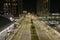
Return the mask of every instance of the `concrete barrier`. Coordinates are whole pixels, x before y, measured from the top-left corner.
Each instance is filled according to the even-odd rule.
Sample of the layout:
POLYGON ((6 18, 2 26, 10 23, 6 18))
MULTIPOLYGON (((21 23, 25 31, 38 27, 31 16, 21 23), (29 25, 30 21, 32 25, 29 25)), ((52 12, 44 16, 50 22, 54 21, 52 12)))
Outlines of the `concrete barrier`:
POLYGON ((5 40, 8 35, 8 33, 7 33, 10 27, 11 32, 12 30, 13 32, 14 24, 15 23, 12 24, 5 29, 0 32, 0 40, 5 40))
POLYGON ((5 29, 0 32, 0 40, 6 40, 7 36, 8 38, 8 33, 7 33, 10 28, 10 31, 14 31, 14 29, 13 29, 16 23, 18 25, 23 19, 25 17, 21 17, 21 18, 17 20, 20 20, 12 24, 5 29))

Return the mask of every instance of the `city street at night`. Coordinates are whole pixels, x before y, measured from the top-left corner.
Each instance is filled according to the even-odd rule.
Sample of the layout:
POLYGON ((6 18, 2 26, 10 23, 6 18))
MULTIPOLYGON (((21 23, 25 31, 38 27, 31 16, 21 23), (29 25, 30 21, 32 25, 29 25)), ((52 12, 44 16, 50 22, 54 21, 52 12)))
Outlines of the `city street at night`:
POLYGON ((60 40, 60 1, 58 0, 0 0, 0 40, 60 40))

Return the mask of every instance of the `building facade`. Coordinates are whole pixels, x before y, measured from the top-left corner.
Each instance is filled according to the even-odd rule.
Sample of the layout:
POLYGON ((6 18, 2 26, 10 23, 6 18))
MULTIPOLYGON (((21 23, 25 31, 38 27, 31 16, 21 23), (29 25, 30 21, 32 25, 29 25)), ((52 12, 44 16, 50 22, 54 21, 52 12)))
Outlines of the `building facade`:
POLYGON ((3 14, 3 0, 0 0, 0 15, 3 14))
POLYGON ((22 13, 22 1, 20 0, 3 0, 3 8, 4 14, 7 14, 12 15, 16 17, 19 16, 20 12, 22 13))
POLYGON ((47 12, 48 12, 48 0, 37 0, 37 14, 42 17, 42 16, 47 16, 48 15, 47 12), (47 15, 46 14, 47 14, 47 15))

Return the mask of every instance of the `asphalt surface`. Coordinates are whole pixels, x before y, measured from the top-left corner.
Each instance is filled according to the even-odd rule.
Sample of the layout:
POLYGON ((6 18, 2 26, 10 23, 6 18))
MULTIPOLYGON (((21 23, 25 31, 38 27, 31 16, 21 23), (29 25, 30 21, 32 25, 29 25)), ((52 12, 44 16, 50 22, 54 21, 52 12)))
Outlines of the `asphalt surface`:
MULTIPOLYGON (((18 27, 20 27, 18 31, 11 40, 29 40, 27 39, 31 40, 31 36, 30 29, 31 23, 30 19, 26 18, 24 18, 23 22, 22 20, 20 26, 18 27), (26 20, 25 21, 25 19, 26 19, 26 20)), ((9 40, 10 40, 10 39, 9 38, 9 40)))
POLYGON ((38 20, 38 17, 33 15, 26 15, 26 16, 21 22, 19 25, 20 25, 18 28, 18 29, 14 36, 13 36, 8 40, 60 40, 60 33, 59 33, 55 30, 51 28, 42 21, 38 20), (34 29, 31 29, 31 24, 32 26, 31 20, 33 23, 34 29), (33 33, 34 33, 34 34, 33 35, 33 33))
POLYGON ((35 28, 39 38, 39 40, 60 40, 60 36, 56 34, 58 33, 57 32, 51 28, 49 26, 48 28, 48 24, 47 26, 43 21, 36 20, 34 21, 33 22, 35 26, 35 28))

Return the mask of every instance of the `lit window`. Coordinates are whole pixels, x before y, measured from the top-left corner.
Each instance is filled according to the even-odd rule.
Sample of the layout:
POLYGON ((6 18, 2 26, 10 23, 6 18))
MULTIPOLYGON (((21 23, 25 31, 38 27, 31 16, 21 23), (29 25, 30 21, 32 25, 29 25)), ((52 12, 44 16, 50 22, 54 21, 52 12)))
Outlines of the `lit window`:
POLYGON ((13 0, 14 3, 16 0, 13 0))
POLYGON ((5 1, 9 1, 11 0, 7 0, 5 1))
POLYGON ((4 3, 4 7, 8 7, 8 3, 4 3))
POLYGON ((9 3, 6 3, 6 7, 8 4, 9 3))
POLYGON ((7 1, 9 0, 5 0, 7 1))
POLYGON ((11 5, 10 2, 9 5, 11 5))
POLYGON ((12 4, 15 5, 17 5, 17 3, 12 4))

